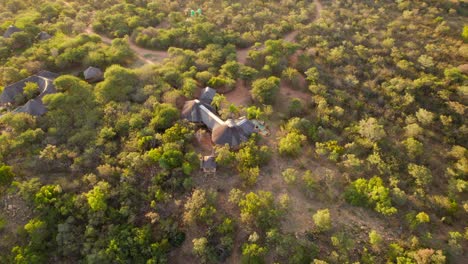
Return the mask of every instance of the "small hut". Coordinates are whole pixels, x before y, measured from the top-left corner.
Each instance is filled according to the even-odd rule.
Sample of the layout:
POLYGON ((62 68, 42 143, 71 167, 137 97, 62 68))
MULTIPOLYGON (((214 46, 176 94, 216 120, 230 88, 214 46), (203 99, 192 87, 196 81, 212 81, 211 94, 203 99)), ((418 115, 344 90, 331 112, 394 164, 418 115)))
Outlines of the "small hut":
POLYGON ((201 166, 200 166, 203 172, 209 174, 215 174, 217 165, 216 162, 215 157, 211 155, 212 156, 204 156, 201 161, 201 166))
POLYGON ((49 39, 53 37, 52 36, 46 32, 43 31, 39 33, 36 38, 41 41, 44 41, 49 39))
POLYGON ((216 91, 213 89, 209 87, 205 87, 202 92, 200 97, 200 101, 201 101, 206 104, 210 105, 212 103, 213 99, 216 94, 216 91))
POLYGON ((88 67, 84 72, 84 76, 85 80, 91 83, 96 82, 102 81, 103 79, 103 73, 101 69, 94 67, 88 67))
POLYGON ((11 24, 5 32, 3 36, 5 38, 10 38, 14 33, 21 32, 22 30, 13 25, 12 26, 11 24))

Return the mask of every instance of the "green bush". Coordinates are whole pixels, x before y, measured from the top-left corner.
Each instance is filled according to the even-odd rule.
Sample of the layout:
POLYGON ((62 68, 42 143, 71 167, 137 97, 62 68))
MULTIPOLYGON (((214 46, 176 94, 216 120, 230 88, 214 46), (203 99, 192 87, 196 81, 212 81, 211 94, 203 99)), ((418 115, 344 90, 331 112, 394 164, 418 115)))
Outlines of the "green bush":
POLYGON ((360 206, 369 207, 373 207, 375 211, 376 211, 384 215, 392 215, 396 213, 397 209, 391 205, 391 199, 389 195, 389 188, 385 187, 381 178, 376 176, 368 180, 360 178, 353 182, 351 184, 345 191, 345 197, 347 201, 353 205, 360 206))

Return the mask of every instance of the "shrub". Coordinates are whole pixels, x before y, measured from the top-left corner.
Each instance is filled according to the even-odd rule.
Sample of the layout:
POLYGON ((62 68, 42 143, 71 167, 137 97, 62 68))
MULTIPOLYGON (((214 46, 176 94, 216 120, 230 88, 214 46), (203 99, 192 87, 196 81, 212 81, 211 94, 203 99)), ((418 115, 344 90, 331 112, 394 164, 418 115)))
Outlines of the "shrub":
POLYGON ((252 83, 252 87, 252 91, 251 91, 253 99, 263 104, 271 104, 274 100, 279 90, 279 87, 280 79, 272 76, 273 77, 258 79, 252 83))
POLYGON ((296 182, 298 175, 298 171, 296 169, 292 168, 288 168, 282 172, 282 174, 284 181, 288 184, 294 184, 296 182))
POLYGON ((313 220, 315 224, 317 229, 320 231, 327 231, 331 229, 332 223, 331 225, 331 220, 330 213, 328 209, 324 209, 322 210, 318 210, 313 216, 313 220))
POLYGON ((306 136, 303 135, 296 131, 290 131, 285 137, 281 138, 280 138, 278 146, 279 153, 283 155, 295 156, 299 155, 300 152, 302 148, 302 146, 306 140, 306 136))
POLYGON ((364 179, 360 178, 350 184, 352 185, 348 187, 345 192, 345 197, 348 202, 354 205, 359 206, 374 207, 374 210, 384 215, 391 215, 396 213, 397 209, 391 205, 391 199, 389 195, 389 188, 385 187, 380 177, 375 176, 369 180, 364 179))

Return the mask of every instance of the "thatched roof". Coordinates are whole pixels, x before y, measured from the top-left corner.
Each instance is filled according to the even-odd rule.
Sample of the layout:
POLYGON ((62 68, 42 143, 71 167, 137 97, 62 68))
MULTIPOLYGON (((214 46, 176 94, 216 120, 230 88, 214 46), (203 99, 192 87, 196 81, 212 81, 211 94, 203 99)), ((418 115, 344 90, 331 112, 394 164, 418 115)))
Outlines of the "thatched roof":
POLYGON ((3 37, 6 38, 10 38, 11 36, 12 35, 17 32, 21 32, 22 30, 13 25, 10 25, 6 31, 4 33, 3 37))
POLYGON ((217 165, 214 156, 204 156, 202 161, 201 168, 204 169, 216 169, 217 165))
MULTIPOLYGON (((237 147, 242 143, 248 140, 249 136, 253 133, 248 130, 244 130, 242 126, 239 125, 240 122, 244 122, 246 121, 241 121, 237 123, 232 119, 228 119, 222 124, 215 126, 212 133, 212 140, 215 144, 219 145, 223 145, 228 144, 232 147, 237 147)), ((247 128, 247 126, 244 127, 247 128)))
POLYGON ((214 89, 207 87, 202 92, 199 100, 186 101, 182 111, 182 117, 191 122, 202 123, 212 130, 212 140, 215 144, 222 145, 228 144, 232 147, 237 147, 243 142, 247 141, 249 136, 255 131, 255 125, 249 120, 244 117, 237 120, 229 119, 226 121, 221 120, 214 110, 212 106, 210 105, 216 93, 214 89))
POLYGON ((46 32, 43 31, 41 32, 37 35, 37 39, 42 40, 42 41, 47 40, 51 38, 52 38, 52 36, 46 32))
POLYGON ((41 99, 37 98, 35 99, 29 100, 26 104, 15 109, 13 112, 20 113, 20 112, 27 113, 31 115, 38 116, 45 114, 47 110, 45 106, 43 104, 41 99))
POLYGON ((5 87, 0 97, 0 105, 11 104, 15 104, 15 97, 22 94, 25 86, 27 82, 32 82, 37 84, 39 88, 39 95, 35 98, 29 101, 24 105, 17 108, 12 112, 25 112, 29 113, 33 115, 40 115, 44 114, 46 110, 42 103, 42 99, 45 95, 50 94, 56 93, 56 89, 52 81, 60 75, 50 72, 46 71, 42 71, 37 74, 29 77, 5 87))
POLYGON ((200 97, 200 101, 201 101, 207 104, 211 104, 211 103, 213 99, 216 94, 216 91, 213 89, 209 87, 205 87, 207 88, 204 88, 200 97))
POLYGON ((192 100, 185 102, 184 106, 182 110, 182 117, 187 120, 191 122, 200 123, 205 123, 211 130, 214 126, 213 121, 220 121, 215 119, 218 117, 214 114, 214 110, 211 106, 200 101, 196 99, 197 100, 192 100))
POLYGON ((244 117, 243 117, 236 121, 237 126, 239 126, 246 135, 250 135, 255 132, 255 124, 253 123, 249 120, 244 117))
POLYGON ((94 67, 88 67, 84 72, 85 81, 86 80, 90 82, 95 82, 103 80, 103 73, 101 69, 94 67))
POLYGON ((42 71, 37 74, 26 78, 18 82, 12 84, 5 87, 0 97, 0 105, 9 103, 14 104, 15 102, 15 97, 19 94, 23 94, 23 89, 27 82, 32 82, 38 84, 40 95, 39 93, 39 98, 42 98, 44 95, 54 93, 56 92, 55 86, 53 84, 53 80, 60 75, 50 72, 46 71, 42 71))

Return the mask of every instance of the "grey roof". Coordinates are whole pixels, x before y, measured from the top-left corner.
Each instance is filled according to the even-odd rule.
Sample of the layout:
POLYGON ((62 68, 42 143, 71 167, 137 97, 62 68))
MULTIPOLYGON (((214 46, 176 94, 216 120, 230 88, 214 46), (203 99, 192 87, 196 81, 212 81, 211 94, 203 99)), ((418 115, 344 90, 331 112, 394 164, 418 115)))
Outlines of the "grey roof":
POLYGON ((5 87, 0 97, 0 105, 10 103, 15 103, 15 96, 23 93, 23 88, 27 82, 32 82, 38 84, 40 93, 38 98, 42 98, 45 94, 55 93, 56 91, 53 80, 60 75, 50 72, 46 71, 42 71, 37 74, 26 78, 18 82, 12 84, 5 87))
POLYGON ((228 119, 223 124, 215 126, 212 133, 212 140, 215 144, 219 145, 223 145, 228 144, 232 147, 236 147, 247 140, 251 133, 247 134, 244 131, 234 120, 228 119))
POLYGON ((84 74, 85 80, 93 82, 95 81, 99 81, 103 79, 103 73, 101 69, 94 67, 88 67, 84 72, 84 74))
POLYGON ((11 24, 5 32, 3 36, 5 38, 10 38, 11 36, 12 35, 17 32, 21 32, 22 30, 13 25, 12 26, 11 24))
POLYGON ((210 105, 216 93, 214 89, 207 87, 203 90, 199 100, 193 100, 185 102, 182 112, 182 117, 192 122, 205 124, 212 132, 212 140, 215 144, 222 145, 228 144, 232 147, 238 146, 243 142, 247 141, 249 136, 255 131, 255 125, 249 120, 244 117, 237 120, 229 119, 226 121, 221 120, 219 116, 215 112, 212 106, 210 105))
POLYGON ((51 38, 52 38, 52 36, 46 32, 43 31, 41 32, 37 35, 37 39, 42 40, 47 40, 51 38))
POLYGON ((182 117, 190 122, 201 123, 203 122, 203 119, 208 120, 207 116, 210 114, 207 112, 214 112, 214 109, 209 105, 199 101, 200 100, 189 100, 191 101, 186 101, 182 110, 182 117), (203 111, 201 107, 201 106, 203 106, 203 111), (205 116, 204 118, 202 117, 205 116))
POLYGON ((32 99, 22 106, 19 107, 14 110, 13 111, 13 112, 17 113, 24 112, 22 113, 27 113, 31 115, 38 116, 45 114, 47 110, 43 103, 41 99, 37 98, 36 99, 32 99))
POLYGON ((41 115, 45 113, 46 109, 42 102, 42 98, 46 95, 56 93, 56 89, 52 81, 60 75, 50 72, 46 71, 42 71, 37 74, 26 78, 20 81, 5 87, 0 97, 0 105, 9 104, 7 103, 14 104, 15 102, 15 97, 20 94, 22 94, 26 83, 31 82, 38 84, 40 94, 34 99, 30 100, 24 105, 17 108, 12 112, 25 112, 29 113, 33 115, 41 115))
POLYGON ((59 74, 44 70, 36 74, 36 76, 37 76, 49 79, 54 79, 60 76, 59 74))
POLYGON ((242 130, 245 135, 250 135, 255 132, 255 124, 251 121, 247 119, 244 117, 243 117, 236 121, 237 126, 239 126, 242 130))
POLYGON ((218 125, 222 125, 220 124, 224 123, 216 114, 209 110, 206 106, 202 104, 202 105, 199 106, 200 110, 201 118, 202 123, 203 123, 211 130, 212 130, 218 125))
POLYGON ((216 91, 213 89, 209 87, 205 87, 207 88, 204 88, 200 97, 200 101, 201 101, 207 104, 211 104, 211 103, 213 99, 216 94, 216 91))
POLYGON ((216 169, 217 165, 214 156, 204 156, 203 158, 201 167, 205 169, 216 169))

